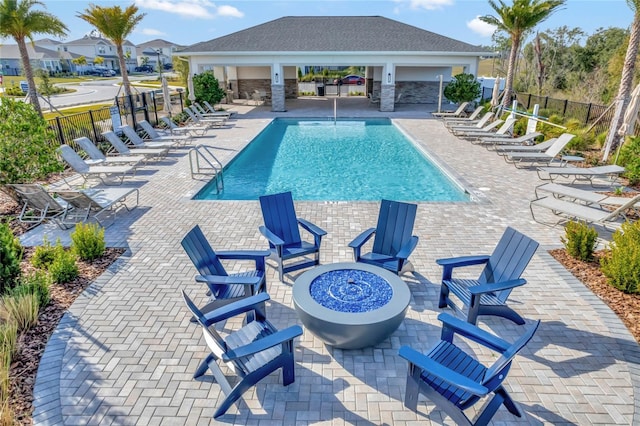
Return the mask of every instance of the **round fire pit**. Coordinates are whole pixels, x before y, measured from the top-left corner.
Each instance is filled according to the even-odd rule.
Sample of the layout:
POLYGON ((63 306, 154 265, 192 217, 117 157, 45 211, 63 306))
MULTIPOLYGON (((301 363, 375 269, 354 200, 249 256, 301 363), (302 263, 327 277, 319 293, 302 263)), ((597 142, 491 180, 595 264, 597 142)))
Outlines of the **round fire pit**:
POLYGON ((319 266, 302 274, 295 282, 293 288, 293 298, 294 306, 304 326, 315 335, 328 345, 344 349, 357 349, 375 345, 384 340, 395 331, 403 320, 410 301, 410 291, 405 282, 390 271, 364 263, 339 263, 319 266))

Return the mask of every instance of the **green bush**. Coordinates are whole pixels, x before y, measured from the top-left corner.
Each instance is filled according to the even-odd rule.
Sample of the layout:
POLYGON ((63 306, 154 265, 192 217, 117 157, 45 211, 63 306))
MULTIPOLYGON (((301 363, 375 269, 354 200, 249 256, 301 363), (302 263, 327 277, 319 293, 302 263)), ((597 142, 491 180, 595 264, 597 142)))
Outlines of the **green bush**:
POLYGON ((58 145, 54 132, 50 129, 48 124, 34 109, 30 104, 5 98, 0 105, 0 185, 10 183, 29 183, 39 179, 43 179, 53 172, 63 171, 63 165, 58 161, 55 150, 58 145))
POLYGON ((613 240, 609 252, 601 260, 602 271, 608 278, 611 285, 627 293, 640 293, 640 221, 634 222, 627 222, 623 224, 621 229, 616 231, 613 235, 613 240))
POLYGON ((27 330, 37 324, 39 307, 37 296, 32 294, 23 294, 16 296, 11 296, 7 295, 3 296, 0 302, 0 310, 6 322, 14 322, 16 325, 19 331, 27 330))
POLYGON ((620 151, 619 163, 626 168, 624 175, 629 181, 630 186, 640 183, 640 137, 631 137, 622 147, 620 151))
POLYGON ((593 256, 597 243, 598 233, 594 228, 582 222, 570 221, 565 227, 565 236, 560 238, 570 256, 585 261, 589 261, 593 260, 593 256))
POLYGON ((72 243, 72 248, 77 256, 81 259, 86 260, 92 260, 102 256, 105 251, 104 229, 97 224, 93 223, 84 224, 82 223, 77 223, 74 231, 71 235, 72 243))
POLYGON ((43 243, 41 246, 37 246, 30 260, 31 263, 34 267, 44 269, 48 269, 55 257, 56 252, 54 246, 52 246, 45 234, 43 238, 43 243))
POLYGON ((0 223, 0 295, 14 287, 17 283, 21 275, 21 269, 20 264, 23 252, 19 239, 14 236, 13 232, 7 223, 0 223))
POLYGON ((35 295, 38 301, 39 307, 45 307, 50 302, 50 291, 51 279, 50 275, 43 271, 36 271, 23 277, 20 284, 11 291, 10 295, 15 297, 27 294, 35 295))
POLYGON ((471 102, 480 97, 481 93, 481 85, 472 74, 461 73, 455 76, 453 80, 444 88, 444 96, 453 103, 471 102))
POLYGON ((54 282, 62 284, 72 280, 78 276, 78 268, 76 262, 76 257, 73 251, 64 249, 58 240, 55 249, 55 255, 54 260, 49 267, 49 271, 54 282))
POLYGON ((220 102, 226 95, 225 89, 221 87, 218 81, 215 77, 213 71, 207 71, 194 76, 193 79, 194 94, 196 98, 196 102, 202 103, 202 102, 206 101, 214 105, 220 102))

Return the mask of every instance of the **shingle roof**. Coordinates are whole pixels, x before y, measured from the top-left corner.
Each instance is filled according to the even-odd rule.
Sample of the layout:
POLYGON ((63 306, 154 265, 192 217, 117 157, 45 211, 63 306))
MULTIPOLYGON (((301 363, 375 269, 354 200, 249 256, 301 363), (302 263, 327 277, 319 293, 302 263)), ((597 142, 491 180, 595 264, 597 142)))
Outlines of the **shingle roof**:
POLYGON ((346 16, 300 17, 289 16, 281 18, 221 37, 186 47, 180 52, 208 52, 269 51, 274 52, 297 51, 337 51, 360 52, 382 51, 429 52, 449 52, 472 53, 485 52, 484 48, 466 43, 387 18, 378 16, 346 16))

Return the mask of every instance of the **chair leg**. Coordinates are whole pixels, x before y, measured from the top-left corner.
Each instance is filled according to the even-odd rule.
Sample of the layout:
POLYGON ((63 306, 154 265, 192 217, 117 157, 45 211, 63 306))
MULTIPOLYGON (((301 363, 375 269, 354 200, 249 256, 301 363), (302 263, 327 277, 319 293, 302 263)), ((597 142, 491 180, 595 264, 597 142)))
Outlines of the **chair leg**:
POLYGON ((209 354, 201 363, 194 374, 193 378, 197 378, 201 376, 206 373, 206 372, 209 368, 210 363, 215 363, 216 361, 215 357, 211 354, 209 354))
MULTIPOLYGON (((291 384, 295 381, 295 364, 294 357, 292 351, 292 347, 289 354, 283 361, 282 370, 283 382, 283 386, 287 386, 291 384)), ((289 342, 288 346, 292 346, 292 342, 289 342)))
POLYGON ((504 406, 506 407, 508 411, 518 417, 522 417, 523 413, 516 404, 503 386, 500 386, 494 393, 501 395, 504 401, 503 402, 504 406))
POLYGON ((412 364, 410 364, 408 369, 406 381, 405 395, 404 402, 404 406, 414 412, 418 411, 417 410, 417 404, 419 392, 419 384, 421 370, 417 368, 412 364))
POLYGON ((443 308, 447 307, 448 303, 447 301, 449 294, 450 290, 449 289, 445 284, 441 284, 441 288, 439 300, 439 305, 438 303, 439 308, 443 308))

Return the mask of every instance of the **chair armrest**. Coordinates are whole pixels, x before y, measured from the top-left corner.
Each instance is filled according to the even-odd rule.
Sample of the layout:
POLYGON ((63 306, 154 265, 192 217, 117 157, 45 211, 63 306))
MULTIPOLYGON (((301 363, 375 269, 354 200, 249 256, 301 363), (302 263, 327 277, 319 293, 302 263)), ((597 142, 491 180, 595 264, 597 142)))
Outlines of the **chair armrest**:
POLYGON ((495 283, 489 283, 468 287, 469 292, 473 295, 479 295, 497 291, 500 291, 514 288, 526 284, 526 280, 522 278, 495 283))
POLYGON ((314 224, 306 220, 301 218, 297 218, 298 223, 305 229, 311 233, 315 236, 323 236, 327 234, 327 232, 314 224))
POLYGON ((442 327, 441 339, 446 341, 451 342, 454 334, 467 338, 495 351, 502 353, 511 346, 504 340, 492 334, 485 331, 474 325, 453 316, 447 313, 442 313, 438 315, 438 320, 442 322, 442 327))
POLYGON ((246 260, 258 260, 265 257, 269 256, 270 252, 269 250, 243 250, 239 251, 217 251, 216 253, 220 259, 246 260))
POLYGON ((461 267, 476 265, 487 263, 490 257, 489 255, 476 255, 472 256, 464 256, 452 258, 447 258, 437 259, 436 262, 439 265, 443 266, 442 280, 446 280, 451 279, 453 270, 454 268, 461 267))
POLYGON ((446 367, 415 350, 407 346, 402 346, 399 350, 399 355, 413 365, 426 372, 430 375, 433 375, 457 388, 478 396, 483 396, 488 394, 489 390, 485 387, 470 379, 446 367))
POLYGON ((412 236, 408 242, 404 245, 396 255, 397 258, 405 259, 406 260, 410 255, 413 251, 417 245, 419 238, 416 236, 412 236))
POLYGON ((272 244, 275 246, 280 246, 284 245, 284 241, 264 226, 259 226, 259 230, 264 237, 272 244))
POLYGON ((281 344, 285 342, 291 341, 296 337, 302 335, 302 327, 295 325, 279 331, 259 339, 248 344, 227 352, 222 355, 222 359, 225 363, 239 358, 243 358, 281 344))
POLYGON ((208 284, 217 285, 255 285, 259 283, 263 278, 259 276, 250 276, 244 277, 230 276, 208 275, 197 275, 195 278, 196 282, 203 282, 208 284))
POLYGON ((368 240, 372 237, 376 230, 375 228, 370 228, 364 231, 353 240, 349 243, 349 247, 354 248, 358 248, 365 244, 368 240))
POLYGON ((228 304, 211 311, 203 315, 206 325, 208 326, 244 313, 261 307, 270 297, 265 291, 256 295, 245 298, 228 304))

